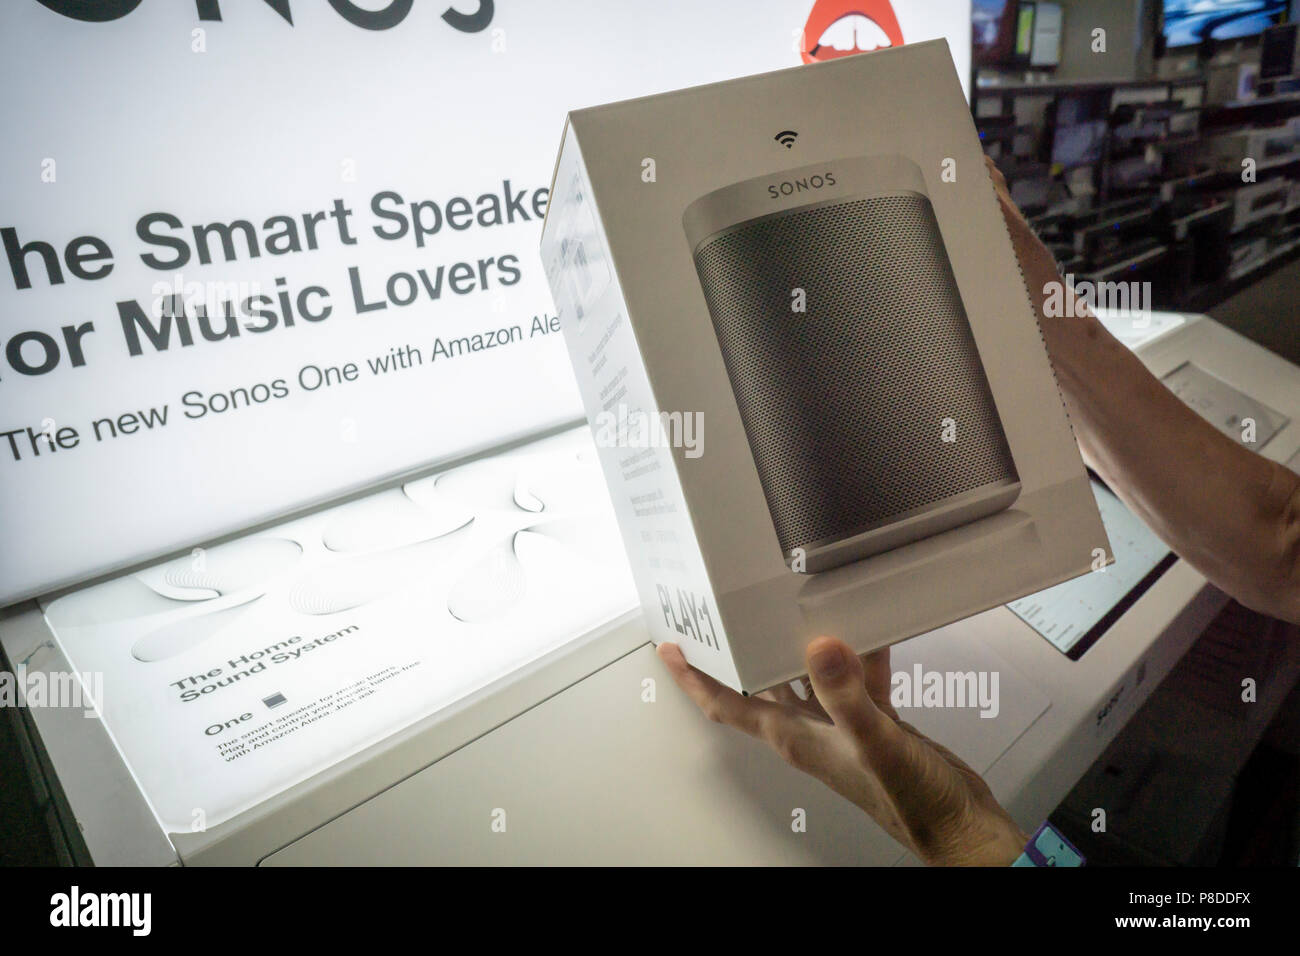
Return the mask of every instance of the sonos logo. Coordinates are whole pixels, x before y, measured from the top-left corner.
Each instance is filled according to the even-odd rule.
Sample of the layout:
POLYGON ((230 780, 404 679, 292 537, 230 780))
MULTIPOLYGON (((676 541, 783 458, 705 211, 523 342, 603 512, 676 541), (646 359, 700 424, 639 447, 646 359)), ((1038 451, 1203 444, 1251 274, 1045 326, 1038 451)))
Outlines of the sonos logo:
MULTIPOLYGON (((392 0, 381 9, 372 9, 349 0, 327 0, 337 14, 354 26, 373 31, 387 30, 401 23, 412 9, 414 0, 392 0)), ((36 0, 54 12, 70 18, 87 22, 107 22, 119 19, 133 12, 142 0, 36 0)), ((463 13, 450 6, 441 14, 442 19, 455 30, 466 33, 480 32, 490 24, 494 15, 494 0, 479 0, 477 9, 470 13, 463 13)), ((199 21, 223 21, 220 0, 193 0, 199 21)), ((293 26, 291 0, 265 0, 265 4, 293 26)))
POLYGON ((801 192, 819 189, 828 186, 837 185, 832 172, 828 171, 823 174, 818 174, 795 180, 789 180, 776 184, 768 185, 767 190, 771 198, 776 199, 801 192))

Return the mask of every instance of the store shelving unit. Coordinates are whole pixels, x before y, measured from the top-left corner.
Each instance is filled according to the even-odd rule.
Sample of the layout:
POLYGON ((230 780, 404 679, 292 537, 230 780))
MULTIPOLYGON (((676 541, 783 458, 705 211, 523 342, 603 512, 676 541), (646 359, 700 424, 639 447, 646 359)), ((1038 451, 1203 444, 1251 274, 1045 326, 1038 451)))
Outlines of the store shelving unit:
POLYGON ((1205 311, 1278 266, 1300 257, 1300 93, 1290 79, 1264 85, 1255 100, 1223 104, 1206 103, 1206 78, 1196 75, 1170 80, 1098 83, 1023 83, 977 87, 972 100, 976 123, 986 150, 1006 176, 1014 197, 1069 275, 1096 282, 1149 281, 1155 308, 1205 311), (1268 155, 1235 157, 1232 146, 1266 141, 1268 155), (1254 159, 1250 176, 1243 180, 1242 158, 1254 159), (1263 139, 1243 132, 1273 130, 1263 139))

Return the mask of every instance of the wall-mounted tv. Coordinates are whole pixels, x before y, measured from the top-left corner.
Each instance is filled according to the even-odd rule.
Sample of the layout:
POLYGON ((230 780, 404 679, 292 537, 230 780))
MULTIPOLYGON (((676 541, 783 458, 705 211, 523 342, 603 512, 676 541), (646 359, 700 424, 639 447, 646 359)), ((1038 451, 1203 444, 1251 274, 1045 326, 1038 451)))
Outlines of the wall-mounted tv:
POLYGON ((1014 43, 1013 56, 1015 60, 1027 64, 1031 57, 1035 25, 1037 3, 1021 1, 1017 5, 1016 35, 1014 43))
POLYGON ((972 62, 975 67, 994 67, 1039 68, 1056 66, 1060 63, 1061 45, 1062 9, 1059 3, 1030 0, 975 0, 972 4, 972 62))
POLYGON ((1269 27, 1285 20, 1290 0, 1163 0, 1163 31, 1166 46, 1170 48, 1196 46, 1208 40, 1223 41, 1255 36, 1269 27))

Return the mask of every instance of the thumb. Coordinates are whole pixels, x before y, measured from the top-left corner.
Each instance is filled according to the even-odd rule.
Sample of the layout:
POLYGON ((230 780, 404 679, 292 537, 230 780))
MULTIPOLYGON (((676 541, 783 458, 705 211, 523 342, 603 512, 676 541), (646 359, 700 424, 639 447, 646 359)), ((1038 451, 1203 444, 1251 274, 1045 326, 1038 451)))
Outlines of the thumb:
POLYGON ((874 703, 865 685, 865 676, 862 662, 844 642, 828 637, 818 637, 807 647, 806 656, 810 679, 819 701, 836 726, 850 734, 863 748, 873 767, 877 767, 906 744, 904 731, 874 703))

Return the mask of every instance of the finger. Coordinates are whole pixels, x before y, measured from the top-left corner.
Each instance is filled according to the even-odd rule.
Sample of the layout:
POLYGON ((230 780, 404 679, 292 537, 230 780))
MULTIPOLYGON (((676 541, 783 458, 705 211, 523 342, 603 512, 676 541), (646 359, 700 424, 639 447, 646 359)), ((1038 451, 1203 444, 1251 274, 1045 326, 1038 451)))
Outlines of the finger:
POLYGON ((882 699, 888 699, 891 680, 892 676, 890 668, 890 649, 887 647, 862 656, 861 660, 864 672, 864 685, 872 699, 878 702, 882 699))
POLYGON ((994 187, 995 193, 1005 213, 1009 207, 1015 208, 1006 177, 993 161, 986 156, 986 165, 994 187))
POLYGON ((811 694, 810 686, 804 678, 803 683, 808 698, 801 698, 795 690, 788 684, 779 685, 760 696, 768 697, 787 707, 795 708, 801 712, 822 721, 828 721, 829 717, 811 694))
POLYGON ((775 740, 783 719, 794 720, 794 715, 786 712, 782 705, 755 697, 745 697, 692 667, 686 661, 679 647, 670 643, 662 643, 657 649, 657 653, 678 685, 710 720, 728 725, 767 742, 775 740))
POLYGON ((821 719, 805 717, 802 708, 789 707, 756 697, 746 698, 693 668, 687 663, 678 646, 666 643, 660 645, 657 652, 675 680, 710 720, 729 725, 765 742, 787 762, 798 769, 815 775, 824 769, 819 756, 824 748, 817 731, 829 732, 830 728, 821 719))
POLYGON ((1011 196, 1006 178, 993 160, 985 155, 985 162, 995 190, 996 195, 1003 213, 1011 225, 1025 222, 1023 214, 1011 196))
POLYGON ((933 809, 947 795, 944 786, 945 774, 942 759, 926 750, 925 741, 912 736, 898 724, 893 714, 876 705, 869 690, 869 684, 881 692, 888 669, 887 655, 878 653, 859 660, 842 641, 824 637, 811 642, 806 653, 806 661, 818 698, 836 727, 846 732, 855 744, 860 757, 909 829, 919 826, 924 829, 933 809))
POLYGON ((864 685, 872 701, 887 715, 897 721, 897 713, 891 702, 892 675, 890 649, 887 647, 865 655, 861 658, 864 671, 864 685))
POLYGON ((780 703, 792 705, 802 703, 802 701, 789 684, 780 684, 759 696, 764 697, 768 697, 780 703))
POLYGON ((877 707, 868 693, 863 663, 846 644, 833 638, 819 636, 806 649, 806 663, 817 698, 836 726, 848 732, 865 751, 874 768, 877 762, 877 755, 884 755, 882 748, 897 747, 902 733, 892 719, 877 707))
POLYGON ((996 188, 1000 191, 1005 191, 1007 187, 1006 179, 1004 175, 991 157, 985 155, 984 160, 987 168, 996 188))

